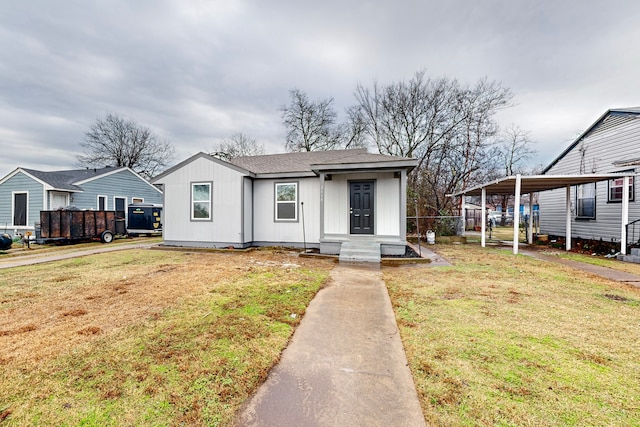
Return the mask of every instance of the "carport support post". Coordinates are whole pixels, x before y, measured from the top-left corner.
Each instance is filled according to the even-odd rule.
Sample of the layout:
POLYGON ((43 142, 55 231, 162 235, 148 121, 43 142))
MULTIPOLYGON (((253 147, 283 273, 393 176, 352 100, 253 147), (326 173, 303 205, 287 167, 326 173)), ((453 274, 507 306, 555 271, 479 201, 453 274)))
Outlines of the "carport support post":
POLYGON ((566 187, 566 232, 565 230, 566 242, 565 247, 566 251, 571 251, 571 188, 568 184, 566 187))
POLYGON ((531 246, 533 243, 533 229, 534 231, 533 222, 533 193, 529 193, 529 211, 528 232, 528 242, 531 246))
POLYGON ((620 252, 622 255, 626 255, 627 237, 626 231, 626 227, 628 223, 629 217, 628 207, 629 197, 629 183, 630 181, 629 176, 624 176, 623 181, 623 188, 621 212, 621 240, 620 238, 621 245, 620 252))
POLYGON ((484 186, 481 191, 481 211, 482 215, 481 226, 481 247, 486 247, 486 238, 485 234, 486 228, 486 189, 484 186))
POLYGON ((516 174, 515 189, 514 211, 513 218, 513 254, 518 255, 519 237, 520 203, 521 191, 521 174, 516 174))

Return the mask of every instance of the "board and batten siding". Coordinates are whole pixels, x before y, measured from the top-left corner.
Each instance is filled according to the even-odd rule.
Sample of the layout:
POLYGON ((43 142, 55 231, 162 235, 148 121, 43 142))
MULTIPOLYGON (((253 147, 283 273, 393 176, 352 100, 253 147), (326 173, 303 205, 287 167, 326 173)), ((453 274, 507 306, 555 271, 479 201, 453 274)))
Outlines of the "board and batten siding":
POLYGON ((81 209, 98 209, 98 195, 107 197, 106 210, 115 210, 115 204, 114 198, 118 197, 126 199, 126 205, 132 204, 132 198, 141 198, 147 203, 162 204, 162 193, 151 184, 143 180, 129 170, 124 169, 117 172, 88 181, 81 184, 83 192, 73 193, 71 204, 81 209))
MULTIPOLYGON (((630 117, 626 120, 617 121, 616 126, 596 128, 546 172, 550 175, 606 173, 637 171, 637 167, 615 166, 614 162, 640 158, 640 118, 630 117)), ((572 186, 571 194, 572 237, 577 238, 611 241, 620 241, 622 204, 618 202, 608 202, 608 180, 596 183, 596 219, 576 219, 576 189, 572 186)), ((566 207, 566 189, 558 189, 539 193, 540 219, 540 233, 565 237, 566 207)), ((634 201, 629 202, 629 222, 640 219, 640 201, 638 197, 638 179, 634 187, 634 201)))
MULTIPOLYGON (((27 229, 33 229, 34 223, 39 221, 39 212, 43 209, 45 201, 44 190, 44 185, 21 172, 19 172, 0 185, 0 229, 4 234, 5 228, 8 233, 13 235, 16 229, 13 223, 13 192, 27 192, 28 196, 27 229)), ((24 230, 26 227, 18 227, 17 230, 24 230)))
POLYGON ((243 196, 244 200, 243 211, 243 243, 249 243, 253 241, 253 217, 254 213, 253 202, 253 181, 248 177, 243 177, 243 196))
POLYGON ((320 190, 319 179, 315 177, 303 178, 261 179, 253 182, 254 200, 253 232, 254 240, 259 244, 268 242, 276 244, 282 243, 301 244, 305 242, 319 244, 320 236, 320 190), (286 183, 289 182, 298 182, 298 221, 275 221, 275 183, 286 183), (304 223, 302 217, 301 202, 304 202, 304 223), (303 233, 303 222, 305 229, 303 233))
POLYGON ((205 158, 201 157, 182 167, 177 169, 157 182, 164 185, 163 228, 163 236, 166 244, 188 242, 195 245, 207 247, 242 244, 243 229, 242 213, 243 192, 247 190, 243 178, 243 174, 235 170, 205 158), (212 200, 211 213, 212 219, 208 221, 191 221, 191 184, 195 182, 212 182, 212 200))
POLYGON ((331 180, 325 181, 324 228, 325 235, 349 235, 350 231, 349 226, 350 217, 349 210, 349 181, 375 180, 374 219, 374 235, 381 236, 400 237, 400 194, 399 190, 400 179, 394 177, 394 173, 363 173, 361 174, 334 174, 331 180))

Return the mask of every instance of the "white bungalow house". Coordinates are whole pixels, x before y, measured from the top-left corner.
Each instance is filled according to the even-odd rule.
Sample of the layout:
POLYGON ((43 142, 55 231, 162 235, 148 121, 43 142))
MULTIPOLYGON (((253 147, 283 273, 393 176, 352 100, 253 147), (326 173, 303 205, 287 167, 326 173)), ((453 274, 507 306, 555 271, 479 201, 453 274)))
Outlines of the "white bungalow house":
POLYGON ((152 183, 162 185, 164 191, 163 234, 165 245, 196 247, 243 247, 280 245, 294 247, 319 248, 321 253, 339 254, 343 243, 361 239, 379 246, 378 254, 403 254, 406 246, 406 176, 417 164, 417 160, 369 153, 364 149, 290 153, 242 157, 226 162, 203 153, 196 154, 153 179, 152 183))
POLYGON ((543 175, 584 174, 618 174, 627 176, 628 186, 628 209, 623 201, 625 179, 621 176, 595 182, 572 186, 569 193, 563 189, 541 192, 539 196, 540 214, 540 233, 554 236, 565 236, 567 196, 569 196, 571 229, 573 237, 592 240, 600 240, 617 243, 626 242, 631 244, 640 240, 640 222, 633 222, 640 219, 640 201, 636 195, 634 176, 640 169, 640 107, 634 108, 610 109, 600 117, 545 168, 543 175), (627 236, 623 236, 624 228, 629 223, 627 236))

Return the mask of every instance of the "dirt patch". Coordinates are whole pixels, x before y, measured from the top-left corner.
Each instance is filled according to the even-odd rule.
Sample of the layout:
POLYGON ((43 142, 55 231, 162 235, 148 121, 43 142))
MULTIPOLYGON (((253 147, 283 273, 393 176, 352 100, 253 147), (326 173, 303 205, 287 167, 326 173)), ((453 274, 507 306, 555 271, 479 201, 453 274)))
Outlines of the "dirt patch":
POLYGON ((0 286, 0 301, 8 302, 0 306, 0 365, 18 363, 26 365, 67 353, 75 347, 135 324, 152 321, 182 300, 215 291, 216 283, 229 280, 240 271, 267 268, 293 269, 325 261, 299 258, 296 252, 276 251, 259 251, 237 254, 215 253, 192 253, 187 256, 181 253, 167 253, 153 251, 157 260, 147 263, 134 258, 123 265, 105 265, 98 268, 81 264, 58 268, 58 264, 50 264, 39 273, 34 267, 34 274, 42 274, 40 281, 17 285, 20 276, 17 272, 14 277, 8 269, 3 278, 7 286, 0 286))

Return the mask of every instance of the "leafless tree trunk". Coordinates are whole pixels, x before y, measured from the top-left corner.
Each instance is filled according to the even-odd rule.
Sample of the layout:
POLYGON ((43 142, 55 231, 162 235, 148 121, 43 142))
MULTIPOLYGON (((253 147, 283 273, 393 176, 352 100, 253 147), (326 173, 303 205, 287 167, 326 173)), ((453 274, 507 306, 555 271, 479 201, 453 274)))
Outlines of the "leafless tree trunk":
POLYGON ((105 118, 96 120, 85 135, 85 140, 80 144, 84 150, 83 154, 77 156, 79 167, 103 167, 107 166, 122 167, 128 167, 146 178, 151 178, 163 170, 174 157, 174 147, 168 142, 162 141, 147 128, 114 114, 108 113, 105 118))

